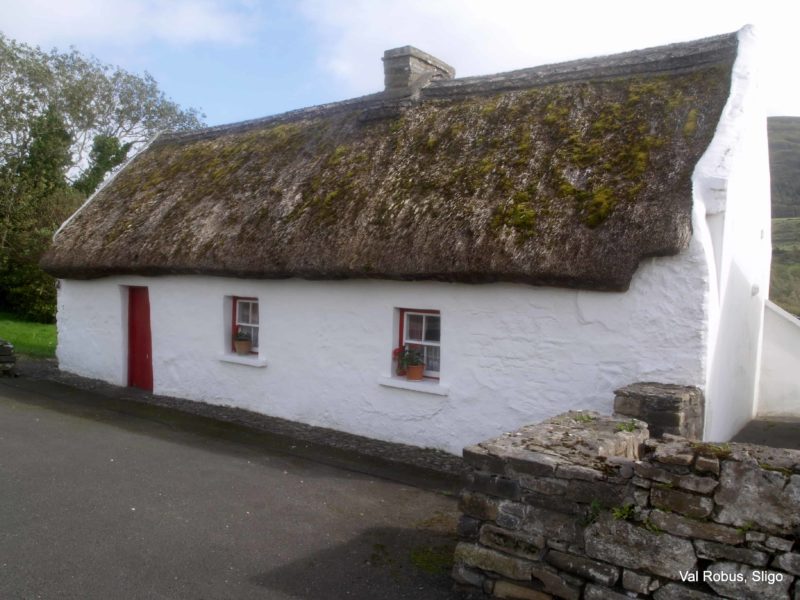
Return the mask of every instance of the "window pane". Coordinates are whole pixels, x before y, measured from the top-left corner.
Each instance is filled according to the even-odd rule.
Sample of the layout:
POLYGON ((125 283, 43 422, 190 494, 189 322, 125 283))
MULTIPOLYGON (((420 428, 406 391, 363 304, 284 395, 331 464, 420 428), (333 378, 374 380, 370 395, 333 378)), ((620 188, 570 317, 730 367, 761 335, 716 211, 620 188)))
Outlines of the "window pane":
POLYGON ((437 342, 440 341, 440 316, 426 316, 425 321, 425 335, 424 340, 437 342))
POLYGON ((419 315, 409 314, 407 320, 407 328, 406 339, 415 340, 422 340, 423 326, 423 316, 419 315))
POLYGON ((252 348, 257 349, 259 345, 259 327, 247 327, 251 335, 252 343, 252 348))
POLYGON ((245 301, 237 301, 237 322, 242 323, 250 323, 250 303, 245 301))
POLYGON ((259 328, 253 326, 241 325, 237 328, 243 333, 249 335, 252 343, 253 348, 258 348, 258 340, 259 328))
POLYGON ((425 346, 425 370, 439 372, 440 370, 440 348, 432 346, 425 346))
POLYGON ((254 324, 254 325, 259 323, 259 307, 257 302, 251 302, 250 305, 250 323, 254 324))

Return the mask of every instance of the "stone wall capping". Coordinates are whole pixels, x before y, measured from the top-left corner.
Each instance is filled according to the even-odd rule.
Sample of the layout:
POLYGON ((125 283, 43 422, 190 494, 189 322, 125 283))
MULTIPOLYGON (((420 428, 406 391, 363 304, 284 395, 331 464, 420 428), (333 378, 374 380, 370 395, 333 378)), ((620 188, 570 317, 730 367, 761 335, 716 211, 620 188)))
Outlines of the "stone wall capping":
POLYGON ((458 588, 509 600, 585 599, 696 600, 730 597, 800 600, 800 475, 794 469, 800 462, 800 453, 745 444, 696 442, 668 431, 658 439, 643 438, 644 428, 631 420, 574 411, 464 449, 472 470, 460 503, 462 512, 453 578, 458 588), (705 581, 704 572, 717 579, 705 581))

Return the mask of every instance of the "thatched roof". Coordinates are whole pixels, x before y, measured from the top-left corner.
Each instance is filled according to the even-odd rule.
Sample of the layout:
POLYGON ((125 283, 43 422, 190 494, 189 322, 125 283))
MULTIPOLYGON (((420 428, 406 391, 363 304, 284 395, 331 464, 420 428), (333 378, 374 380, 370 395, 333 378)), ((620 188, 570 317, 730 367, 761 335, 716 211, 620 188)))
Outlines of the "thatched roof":
POLYGON ((731 71, 737 46, 735 34, 689 43, 496 75, 432 82, 415 97, 398 98, 384 93, 267 118, 185 134, 162 135, 134 159, 61 230, 41 264, 56 277, 85 279, 115 274, 202 274, 262 278, 370 278, 475 282, 506 281, 624 291, 642 257, 674 254, 685 248, 691 235, 692 171, 712 137, 729 92, 731 71))

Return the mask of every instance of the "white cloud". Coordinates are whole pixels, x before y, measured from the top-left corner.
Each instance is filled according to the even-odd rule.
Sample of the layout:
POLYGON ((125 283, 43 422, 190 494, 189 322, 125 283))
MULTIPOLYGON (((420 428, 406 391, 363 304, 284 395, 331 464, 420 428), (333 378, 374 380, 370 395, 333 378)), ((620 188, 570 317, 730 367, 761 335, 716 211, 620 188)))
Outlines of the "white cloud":
POLYGON ((797 18, 792 4, 733 0, 675 0, 668 2, 573 0, 543 3, 522 0, 352 0, 346 3, 336 0, 305 0, 302 5, 303 14, 316 29, 321 41, 321 65, 340 79, 352 94, 368 93, 382 88, 382 71, 380 60, 383 50, 408 44, 417 46, 455 66, 458 76, 484 74, 689 40, 737 30, 748 22, 758 25, 764 56, 764 84, 770 114, 800 114, 800 82, 792 75, 800 49, 795 29, 797 18))
POLYGON ((108 43, 121 46, 141 45, 156 41, 179 45, 208 42, 227 44, 242 44, 250 40, 258 23, 258 5, 246 0, 231 1, 213 0, 174 0, 167 2, 156 0, 28 0, 23 2, 12 0, 0 0, 0 29, 9 37, 45 47, 71 45, 77 40, 108 43))

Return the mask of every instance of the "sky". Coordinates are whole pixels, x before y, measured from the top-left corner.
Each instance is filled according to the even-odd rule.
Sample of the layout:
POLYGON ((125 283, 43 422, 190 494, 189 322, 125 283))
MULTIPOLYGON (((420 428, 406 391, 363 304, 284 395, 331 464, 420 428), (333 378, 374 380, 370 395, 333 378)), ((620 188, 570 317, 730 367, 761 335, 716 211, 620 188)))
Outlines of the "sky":
POLYGON ((195 107, 205 113, 208 125, 236 122, 379 91, 383 88, 382 55, 385 49, 413 45, 456 67, 456 77, 487 74, 689 40, 735 31, 748 23, 756 25, 762 62, 761 83, 768 115, 800 115, 800 80, 798 76, 800 3, 768 0, 669 0, 567 0, 543 2, 527 0, 0 0, 0 31, 10 38, 47 50, 71 48, 132 72, 152 74, 168 97, 185 107, 195 107))

